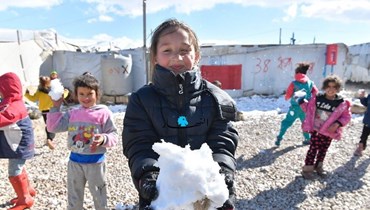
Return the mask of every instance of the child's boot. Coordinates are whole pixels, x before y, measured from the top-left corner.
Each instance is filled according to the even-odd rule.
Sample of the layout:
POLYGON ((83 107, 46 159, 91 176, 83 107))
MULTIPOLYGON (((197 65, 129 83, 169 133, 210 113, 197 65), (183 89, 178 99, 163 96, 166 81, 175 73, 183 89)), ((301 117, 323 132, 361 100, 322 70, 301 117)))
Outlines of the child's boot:
POLYGON ((364 148, 364 144, 363 143, 359 143, 357 148, 356 149, 354 153, 355 156, 362 156, 364 148))
POLYGON ((326 172, 323 168, 323 162, 317 162, 316 167, 315 165, 315 170, 319 176, 324 178, 325 177, 328 175, 327 170, 326 172))
POLYGON ((314 178, 314 174, 313 173, 314 169, 314 165, 306 165, 302 167, 302 171, 301 173, 304 178, 304 179, 311 180, 314 178))
POLYGON ((13 187, 17 195, 17 200, 16 205, 9 209, 10 210, 23 210, 29 208, 33 205, 34 201, 33 197, 30 194, 28 187, 28 178, 26 173, 21 173, 21 174, 17 176, 13 176, 9 177, 9 180, 13 187))
MULTIPOLYGON (((25 173, 26 175, 26 177, 28 185, 28 189, 31 196, 33 197, 37 194, 36 193, 35 189, 31 186, 28 178, 27 173, 25 169, 26 168, 23 168, 22 173, 25 173)), ((11 198, 10 203, 14 205, 15 204, 17 203, 18 199, 17 197, 12 199, 11 198)))

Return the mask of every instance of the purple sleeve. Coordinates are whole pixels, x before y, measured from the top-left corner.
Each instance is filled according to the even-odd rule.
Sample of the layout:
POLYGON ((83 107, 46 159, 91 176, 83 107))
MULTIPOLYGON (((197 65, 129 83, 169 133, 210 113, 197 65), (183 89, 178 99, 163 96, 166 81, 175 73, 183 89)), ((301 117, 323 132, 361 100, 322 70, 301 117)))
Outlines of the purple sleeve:
POLYGON ((102 133, 104 134, 105 140, 104 147, 112 147, 116 145, 118 141, 118 134, 117 129, 115 125, 112 112, 109 109, 108 111, 109 113, 107 119, 106 118, 104 125, 103 123, 103 128, 102 133))

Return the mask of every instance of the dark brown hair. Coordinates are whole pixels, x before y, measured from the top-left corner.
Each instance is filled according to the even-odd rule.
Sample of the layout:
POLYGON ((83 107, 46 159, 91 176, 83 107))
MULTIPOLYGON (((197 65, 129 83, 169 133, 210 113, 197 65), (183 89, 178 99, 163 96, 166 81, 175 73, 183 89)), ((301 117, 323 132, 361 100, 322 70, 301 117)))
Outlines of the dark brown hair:
POLYGON ((39 79, 39 83, 38 90, 40 91, 48 94, 50 90, 51 86, 51 80, 49 76, 40 76, 39 79))
POLYGON ((75 78, 73 82, 74 90, 75 97, 77 98, 77 91, 78 87, 83 87, 95 90, 97 99, 99 99, 100 95, 100 86, 99 82, 91 73, 87 72, 86 72, 82 74, 84 75, 79 76, 76 78, 75 78))
POLYGON ((51 81, 50 77, 46 76, 40 76, 39 79, 39 87, 43 88, 47 88, 50 87, 51 83, 51 81))
POLYGON ((296 75, 298 73, 307 74, 308 69, 309 71, 310 65, 311 64, 304 62, 300 63, 298 63, 296 68, 295 71, 296 75))
POLYGON ((337 90, 338 92, 341 89, 342 85, 342 80, 336 75, 329 75, 331 76, 327 76, 324 80, 322 86, 322 90, 324 90, 329 87, 329 83, 335 83, 335 87, 337 90))

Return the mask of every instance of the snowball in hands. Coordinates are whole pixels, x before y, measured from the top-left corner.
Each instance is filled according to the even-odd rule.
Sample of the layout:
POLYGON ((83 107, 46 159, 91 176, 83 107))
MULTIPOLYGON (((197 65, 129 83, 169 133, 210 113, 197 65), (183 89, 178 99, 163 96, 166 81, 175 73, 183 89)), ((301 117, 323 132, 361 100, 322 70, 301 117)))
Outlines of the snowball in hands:
POLYGON ((153 150, 159 154, 157 165, 160 169, 160 172, 156 184, 159 191, 159 197, 150 204, 157 210, 161 209, 162 210, 169 209, 173 210, 188 209, 193 209, 193 203, 200 201, 206 198, 210 200, 210 205, 209 209, 215 209, 223 205, 223 204, 228 198, 228 190, 224 180, 224 176, 219 173, 221 167, 212 159, 212 152, 207 144, 203 144, 199 150, 190 150, 189 146, 183 148, 171 143, 163 142, 161 143, 155 143, 153 146, 153 150))
POLYGON ((52 100, 56 101, 60 99, 63 96, 64 92, 64 88, 59 79, 53 79, 55 80, 51 80, 51 89, 49 93, 48 93, 50 97, 51 95, 52 100))
POLYGON ((304 89, 300 89, 302 90, 299 90, 295 92, 294 91, 294 96, 292 97, 297 98, 301 98, 306 96, 307 94, 305 90, 304 89))

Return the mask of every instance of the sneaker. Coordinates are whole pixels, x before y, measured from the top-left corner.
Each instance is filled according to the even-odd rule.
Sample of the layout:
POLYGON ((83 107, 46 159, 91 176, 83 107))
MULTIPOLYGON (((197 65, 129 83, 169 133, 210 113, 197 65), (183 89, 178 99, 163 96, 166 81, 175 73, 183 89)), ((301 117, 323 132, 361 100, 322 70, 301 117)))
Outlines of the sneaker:
POLYGON ((329 173, 325 170, 324 170, 323 166, 323 162, 318 162, 317 166, 315 166, 314 171, 316 171, 318 175, 322 178, 326 178, 327 177, 329 173))
POLYGON ((275 143, 276 146, 280 146, 280 144, 282 140, 282 138, 278 137, 277 136, 275 143))
POLYGON ((304 145, 309 145, 310 144, 310 140, 308 139, 305 140, 301 143, 304 145))
POLYGON ((306 165, 302 167, 302 169, 301 173, 304 179, 309 180, 311 180, 315 178, 313 173, 314 169, 314 166, 312 165, 306 165))
POLYGON ((302 171, 301 173, 304 179, 309 180, 313 180, 315 178, 313 172, 308 172, 302 171))
POLYGON ((55 146, 52 140, 48 139, 47 140, 47 146, 52 150, 56 149, 55 148, 55 146))

